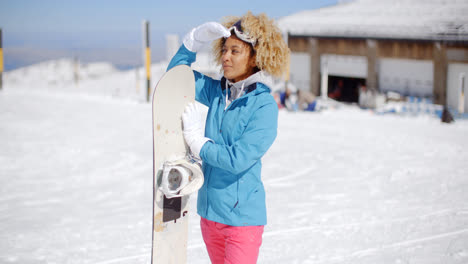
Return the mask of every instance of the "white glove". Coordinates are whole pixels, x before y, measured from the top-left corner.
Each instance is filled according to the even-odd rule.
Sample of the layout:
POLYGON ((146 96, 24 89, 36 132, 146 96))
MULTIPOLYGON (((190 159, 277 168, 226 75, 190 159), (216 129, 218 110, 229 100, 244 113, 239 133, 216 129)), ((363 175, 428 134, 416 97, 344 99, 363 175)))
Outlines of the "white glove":
POLYGON ((204 132, 202 128, 202 122, 200 114, 197 107, 194 103, 189 103, 186 107, 184 112, 182 116, 183 126, 183 132, 185 140, 189 146, 192 153, 195 157, 200 158, 199 154, 200 154, 201 149, 206 142, 211 139, 204 137, 204 132))
POLYGON ((207 22, 197 27, 192 29, 190 32, 185 35, 183 42, 184 46, 189 50, 193 52, 197 52, 207 43, 216 39, 223 37, 227 38, 231 35, 229 30, 222 25, 216 22, 207 22))

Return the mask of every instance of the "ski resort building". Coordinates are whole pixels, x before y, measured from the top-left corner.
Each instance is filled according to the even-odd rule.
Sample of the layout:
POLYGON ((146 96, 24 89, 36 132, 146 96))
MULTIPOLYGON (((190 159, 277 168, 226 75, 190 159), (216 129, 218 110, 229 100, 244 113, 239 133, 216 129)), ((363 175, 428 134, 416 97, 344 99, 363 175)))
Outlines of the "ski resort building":
MULTIPOLYGON (((343 90, 338 100, 356 102, 358 97, 358 87, 365 86, 370 90, 385 92, 392 91, 407 96, 414 96, 432 98, 437 104, 446 104, 457 109, 463 90, 467 91, 468 67, 468 0, 357 0, 319 9, 304 11, 282 18, 277 22, 288 38, 288 43, 292 52, 290 80, 300 89, 309 90, 318 95, 325 91, 330 94, 341 85, 343 90)), ((464 102, 468 107, 468 95, 464 102)))

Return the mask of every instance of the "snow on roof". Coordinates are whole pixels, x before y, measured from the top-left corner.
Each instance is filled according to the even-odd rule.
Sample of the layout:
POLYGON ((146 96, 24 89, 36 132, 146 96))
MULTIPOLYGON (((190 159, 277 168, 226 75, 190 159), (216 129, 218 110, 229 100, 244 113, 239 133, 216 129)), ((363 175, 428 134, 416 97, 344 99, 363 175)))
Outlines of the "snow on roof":
POLYGON ((448 41, 468 41, 468 0, 355 0, 357 1, 343 3, 333 6, 312 10, 303 11, 289 16, 284 17, 278 20, 279 27, 290 35, 328 37, 373 38, 406 39, 448 41))

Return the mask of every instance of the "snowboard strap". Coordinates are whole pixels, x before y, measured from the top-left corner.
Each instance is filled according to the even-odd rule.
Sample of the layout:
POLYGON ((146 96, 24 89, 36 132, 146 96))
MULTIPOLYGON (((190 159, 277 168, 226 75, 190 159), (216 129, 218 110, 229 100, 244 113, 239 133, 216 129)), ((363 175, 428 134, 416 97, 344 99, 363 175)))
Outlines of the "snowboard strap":
POLYGON ((203 173, 199 161, 193 158, 187 157, 188 158, 179 159, 171 161, 165 161, 160 171, 162 174, 162 176, 160 188, 161 192, 165 194, 167 198, 182 197, 190 194, 200 189, 203 184, 204 180, 203 173))

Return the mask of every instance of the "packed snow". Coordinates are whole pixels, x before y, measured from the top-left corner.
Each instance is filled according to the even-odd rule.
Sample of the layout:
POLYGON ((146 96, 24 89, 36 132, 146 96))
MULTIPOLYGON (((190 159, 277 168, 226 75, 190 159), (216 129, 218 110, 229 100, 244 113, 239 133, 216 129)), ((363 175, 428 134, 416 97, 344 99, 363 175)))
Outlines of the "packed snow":
MULTIPOLYGON (((258 263, 468 263, 468 121, 459 119, 451 124, 442 123, 436 115, 418 114, 381 114, 352 105, 335 104, 318 112, 291 112, 280 110, 277 140, 263 159, 263 178, 267 194, 268 219, 258 263)), ((146 100, 142 69, 121 72, 106 64, 77 65, 71 60, 60 60, 5 73, 4 87, 0 94, 0 263, 150 263, 152 228, 152 147, 151 106, 146 100)), ((188 250, 188 263, 210 263, 199 229, 199 215, 190 214, 188 250)), ((154 84, 164 71, 165 63, 153 65, 152 71, 154 84)), ((190 206, 195 209, 196 195, 192 195, 190 206)))

